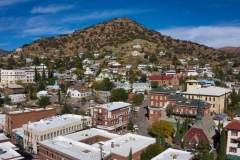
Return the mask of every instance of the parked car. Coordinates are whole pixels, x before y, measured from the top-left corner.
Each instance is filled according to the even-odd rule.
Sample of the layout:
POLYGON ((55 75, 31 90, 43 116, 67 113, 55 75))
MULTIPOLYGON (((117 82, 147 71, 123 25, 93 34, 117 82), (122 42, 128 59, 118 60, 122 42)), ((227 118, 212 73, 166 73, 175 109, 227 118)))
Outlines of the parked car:
POLYGON ((134 124, 134 127, 133 125, 134 130, 138 130, 138 125, 134 124))

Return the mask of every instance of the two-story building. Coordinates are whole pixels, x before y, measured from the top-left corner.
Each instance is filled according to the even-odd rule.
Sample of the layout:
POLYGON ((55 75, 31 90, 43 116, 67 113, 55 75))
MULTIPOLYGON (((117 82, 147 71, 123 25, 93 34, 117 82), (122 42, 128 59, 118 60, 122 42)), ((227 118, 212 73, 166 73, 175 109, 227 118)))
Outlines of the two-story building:
POLYGON ((67 91, 67 93, 70 97, 81 98, 88 97, 92 95, 92 92, 90 91, 91 90, 81 84, 75 84, 77 85, 70 86, 67 91))
POLYGON ((149 83, 152 84, 150 83, 155 81, 158 82, 158 86, 162 86, 165 85, 171 87, 179 87, 179 77, 176 75, 152 75, 154 76, 149 76, 149 83))
POLYGON ((112 133, 117 133, 119 134, 123 132, 121 131, 127 127, 127 126, 131 110, 131 106, 133 106, 129 103, 121 102, 113 102, 105 104, 97 105, 91 108, 91 111, 93 126, 96 126, 97 128, 105 130, 112 133))
POLYGON ((6 88, 4 89, 6 94, 21 94, 25 93, 25 88, 23 86, 16 84, 8 84, 6 88))
POLYGON ((132 86, 132 90, 133 88, 132 93, 140 93, 144 94, 145 90, 147 93, 150 89, 151 91, 151 87, 149 83, 133 83, 132 86))
POLYGON ((232 156, 233 158, 235 155, 236 159, 239 159, 240 157, 240 122, 238 121, 234 121, 232 122, 231 122, 225 126, 226 131, 227 135, 227 140, 226 153, 228 156, 228 157, 232 156))

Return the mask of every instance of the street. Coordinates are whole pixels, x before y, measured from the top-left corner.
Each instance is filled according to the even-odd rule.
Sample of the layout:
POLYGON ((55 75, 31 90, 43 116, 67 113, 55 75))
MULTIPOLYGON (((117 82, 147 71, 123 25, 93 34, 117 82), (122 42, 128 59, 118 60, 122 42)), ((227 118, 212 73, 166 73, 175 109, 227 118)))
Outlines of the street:
POLYGON ((135 124, 139 125, 138 126, 138 134, 141 135, 150 137, 150 135, 148 133, 148 128, 147 117, 145 117, 146 112, 147 114, 147 109, 146 111, 145 107, 148 106, 148 97, 147 99, 143 101, 142 105, 140 105, 140 109, 138 113, 138 115, 135 121, 135 124))

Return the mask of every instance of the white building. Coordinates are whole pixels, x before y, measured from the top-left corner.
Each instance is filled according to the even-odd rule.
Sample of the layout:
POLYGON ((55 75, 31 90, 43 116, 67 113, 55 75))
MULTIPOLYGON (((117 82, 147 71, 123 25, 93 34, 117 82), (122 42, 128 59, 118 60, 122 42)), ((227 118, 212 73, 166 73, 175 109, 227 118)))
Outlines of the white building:
POLYGON ((49 91, 42 90, 44 91, 39 91, 37 94, 37 98, 40 98, 45 96, 46 97, 50 97, 51 95, 47 92, 49 91))
POLYGON ((148 66, 152 68, 154 66, 151 64, 139 64, 138 67, 138 69, 144 69, 148 66))
POLYGON ((77 84, 77 85, 70 86, 67 91, 67 93, 70 97, 81 98, 88 97, 92 95, 92 92, 87 88, 81 84, 77 84))
POLYGON ((9 95, 10 100, 11 98, 11 103, 17 103, 26 101, 26 95, 24 94, 12 94, 14 95, 9 95))
POLYGON ((151 90, 151 85, 148 83, 133 83, 132 86, 132 90, 133 88, 132 93, 140 93, 144 94, 145 91, 149 92, 147 91, 151 90))
POLYGON ((240 122, 238 121, 234 121, 229 123, 225 126, 227 133, 226 138, 227 136, 227 141, 226 154, 229 156, 240 156, 240 150, 239 146, 240 142, 240 122))
POLYGON ((167 75, 176 75, 176 71, 174 70, 169 70, 164 73, 167 75))
POLYGON ((132 46, 134 49, 138 49, 142 48, 142 45, 141 44, 137 44, 132 46))
POLYGON ((130 54, 133 56, 138 56, 142 54, 140 52, 135 50, 136 51, 134 51, 130 54))
POLYGON ((24 132, 23 138, 24 148, 27 149, 32 146, 34 153, 37 153, 37 147, 39 142, 50 139, 62 135, 66 135, 83 129, 87 127, 87 126, 91 126, 92 122, 92 118, 88 116, 75 115, 71 114, 64 114, 66 115, 57 116, 43 119, 38 122, 28 123, 30 124, 24 124, 22 128, 23 128, 24 132))
POLYGON ((24 157, 23 157, 16 151, 20 149, 19 148, 10 142, 2 142, 4 143, 0 143, 0 159, 5 160, 17 160, 24 159, 24 157))
POLYGON ((186 67, 186 72, 187 76, 197 76, 198 74, 195 68, 191 66, 187 66, 189 67, 186 67))
MULTIPOLYGON (((25 67, 20 69, 12 70, 1 70, 1 83, 6 84, 14 84, 19 82, 24 83, 35 83, 34 79, 35 73, 35 66, 30 66, 32 67, 25 67)), ((37 71, 42 77, 43 69, 44 67, 45 75, 46 79, 48 76, 48 68, 47 70, 46 66, 36 66, 37 71)))
POLYGON ((179 150, 171 148, 168 148, 168 149, 164 151, 155 157, 150 160, 192 160, 194 156, 194 154, 190 152, 179 150))
POLYGON ((127 159, 131 148, 132 150, 132 155, 138 159, 140 159, 140 154, 145 148, 151 144, 155 143, 155 139, 153 138, 143 136, 129 133, 121 136, 115 134, 109 133, 105 131, 93 128, 90 129, 82 131, 68 135, 64 136, 60 136, 40 143, 40 159, 45 159, 47 155, 46 156, 46 152, 41 154, 41 150, 44 151, 49 150, 53 150, 55 155, 62 159, 72 159, 93 160, 97 160, 101 159, 101 153, 103 158, 104 159, 127 159), (100 151, 102 147, 102 152, 100 151))

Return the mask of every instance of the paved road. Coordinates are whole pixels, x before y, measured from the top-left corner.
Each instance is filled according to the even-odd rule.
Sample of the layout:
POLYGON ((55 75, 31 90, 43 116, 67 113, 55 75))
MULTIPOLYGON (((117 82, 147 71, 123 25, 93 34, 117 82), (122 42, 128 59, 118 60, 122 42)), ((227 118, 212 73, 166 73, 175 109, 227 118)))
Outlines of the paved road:
POLYGON ((145 117, 145 115, 147 112, 145 108, 143 107, 146 107, 148 104, 148 99, 146 99, 146 101, 145 99, 140 107, 140 109, 138 113, 138 116, 135 121, 135 124, 137 124, 139 129, 138 130, 138 134, 140 135, 147 136, 151 137, 150 136, 148 133, 148 128, 147 117, 145 117))

